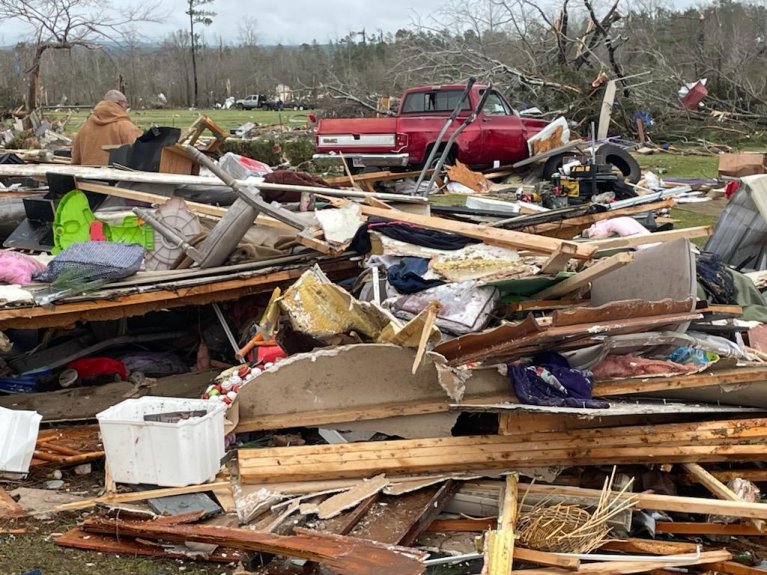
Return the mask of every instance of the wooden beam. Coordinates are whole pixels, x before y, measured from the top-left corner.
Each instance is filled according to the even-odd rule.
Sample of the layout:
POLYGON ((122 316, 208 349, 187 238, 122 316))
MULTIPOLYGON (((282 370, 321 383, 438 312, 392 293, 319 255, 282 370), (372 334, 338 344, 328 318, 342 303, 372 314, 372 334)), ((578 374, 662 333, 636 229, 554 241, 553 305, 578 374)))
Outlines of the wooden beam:
POLYGON ((767 569, 764 569, 752 566, 748 566, 734 561, 724 561, 706 565, 707 570, 725 574, 728 575, 767 575, 767 569))
POLYGON ((536 294, 535 297, 541 299, 555 299, 576 291, 587 286, 593 281, 613 271, 621 268, 633 261, 633 254, 629 253, 619 253, 598 261, 594 264, 586 269, 536 294))
POLYGON ((655 202, 592 214, 565 219, 558 222, 550 222, 522 228, 526 232, 530 233, 550 235, 558 232, 564 229, 571 230, 571 237, 596 222, 608 219, 674 207, 675 203, 674 199, 668 199, 655 202))
MULTIPOLYGON (((726 550, 719 551, 706 551, 699 554, 693 553, 682 555, 675 555, 673 559, 664 559, 659 556, 657 561, 625 561, 617 562, 611 561, 599 563, 582 564, 577 573, 581 575, 625 575, 648 572, 658 569, 699 565, 704 565, 728 560, 732 555, 726 550)), ((567 570, 553 568, 540 568, 515 571, 521 575, 567 575, 567 570)))
MULTIPOLYGON (((543 253, 553 253, 561 249, 561 245, 569 243, 562 240, 538 236, 521 232, 494 228, 487 226, 467 223, 430 216, 425 216, 361 205, 363 215, 379 217, 388 220, 394 220, 409 223, 429 229, 451 233, 479 240, 487 244, 514 249, 523 249, 543 253)), ((584 244, 576 244, 569 242, 573 247, 573 258, 582 259, 589 259, 596 249, 584 244)))
POLYGON ((485 537, 485 564, 482 571, 488 575, 508 575, 513 570, 515 529, 518 511, 518 475, 509 473, 506 477, 505 488, 501 500, 497 529, 488 531, 485 537))
MULTIPOLYGON (((273 290, 275 286, 294 281, 306 270, 308 266, 299 266, 271 272, 257 274, 243 279, 232 279, 204 278, 196 285, 182 288, 175 287, 122 296, 114 295, 108 298, 96 298, 60 304, 51 309, 38 306, 3 308, 0 312, 0 329, 15 328, 33 329, 47 327, 61 327, 80 321, 104 321, 142 315, 161 309, 194 305, 202 305, 236 299, 255 294, 273 290)), ((356 267, 356 262, 344 260, 320 265, 327 274, 345 269, 349 271, 356 267)))
POLYGON ((416 541, 429 527, 437 516, 441 513, 445 506, 460 488, 460 483, 449 478, 426 504, 418 515, 415 521, 406 532, 399 540, 396 544, 408 547, 414 545, 416 541))
POLYGON ((676 376, 652 378, 648 377, 629 378, 597 381, 592 392, 596 396, 603 397, 638 394, 681 389, 693 389, 723 385, 757 383, 767 382, 767 367, 756 367, 752 368, 740 368, 712 371, 696 374, 688 374, 676 376))
POLYGON ((710 236, 713 232, 713 226, 697 226, 699 227, 684 228, 667 231, 641 235, 593 240, 587 242, 589 245, 596 246, 598 251, 626 248, 632 248, 655 243, 667 242, 682 238, 692 239, 710 236))
MULTIPOLYGON (((392 417, 397 417, 438 413, 446 413, 455 409, 451 407, 452 401, 446 397, 445 399, 433 400, 395 402, 375 405, 271 415, 263 415, 251 420, 240 419, 236 429, 238 433, 267 430, 277 430, 299 426, 312 427, 332 424, 381 419, 392 417)), ((467 395, 462 401, 507 401, 514 398, 510 392, 503 394, 489 394, 467 395)))
POLYGON ((740 536, 767 536, 767 531, 758 528, 752 524, 727 524, 704 522, 656 522, 656 533, 661 534, 688 535, 717 535, 740 536))
POLYGON ((246 529, 203 525, 159 526, 150 522, 138 522, 107 519, 92 519, 86 521, 83 526, 86 531, 103 534, 119 533, 123 536, 136 537, 183 543, 189 541, 225 546, 246 551, 255 551, 300 558, 319 563, 342 575, 378 575, 386 570, 404 575, 420 575, 426 569, 422 561, 426 554, 412 549, 380 544, 376 542, 296 528, 296 535, 285 536, 246 529))
POLYGON ((497 525, 497 520, 492 517, 487 519, 434 519, 426 531, 436 533, 463 532, 467 533, 472 532, 480 533, 491 529, 497 525))
POLYGON ((544 264, 541 269, 541 273, 549 275, 558 273, 566 269, 568 262, 575 256, 573 255, 574 249, 572 244, 563 244, 558 250, 551 254, 551 255, 544 264))
POLYGON ((699 545, 695 543, 671 541, 661 541, 648 539, 632 538, 624 540, 616 540, 608 541, 599 548, 603 551, 613 551, 626 553, 660 555, 672 555, 688 553, 694 553, 699 549, 699 545))

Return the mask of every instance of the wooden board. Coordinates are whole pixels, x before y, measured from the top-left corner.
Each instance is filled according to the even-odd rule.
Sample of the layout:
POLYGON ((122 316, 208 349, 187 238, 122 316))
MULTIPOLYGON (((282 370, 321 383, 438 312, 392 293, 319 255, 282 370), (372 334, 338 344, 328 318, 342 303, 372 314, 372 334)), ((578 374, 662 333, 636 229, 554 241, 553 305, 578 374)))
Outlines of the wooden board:
POLYGON ((636 235, 624 237, 600 239, 588 241, 588 244, 597 247, 599 252, 613 249, 632 248, 649 244, 672 241, 681 238, 692 239, 710 236, 713 232, 713 226, 697 226, 699 227, 684 228, 642 235, 636 235))
POLYGON ((284 536, 245 529, 198 525, 187 525, 168 527, 154 525, 150 522, 134 522, 103 519, 91 519, 84 522, 83 529, 90 533, 110 534, 118 531, 121 535, 178 542, 194 541, 222 545, 248 551, 266 552, 318 562, 343 575, 379 575, 385 569, 403 575, 420 575, 426 569, 422 561, 426 554, 411 549, 382 544, 377 542, 295 528, 296 535, 284 536))
MULTIPOLYGON (((767 420, 745 420, 658 425, 651 428, 637 427, 576 430, 570 432, 532 435, 454 437, 426 440, 410 440, 262 449, 239 451, 241 478, 246 483, 357 477, 371 476, 380 473, 427 473, 478 470, 498 470, 555 465, 576 465, 703 462, 759 459, 767 456, 767 447, 751 443, 767 437, 767 420)), ((763 516, 767 506, 754 508, 763 516)), ((743 505, 736 502, 718 502, 722 504, 743 505)))
POLYGON ((353 538, 367 539, 388 544, 396 544, 406 536, 411 527, 423 513, 424 508, 430 503, 439 490, 438 485, 412 493, 396 497, 392 496, 383 496, 372 507, 361 521, 352 530, 349 534, 353 538))
POLYGON ((22 507, 10 496, 6 490, 0 487, 0 520, 14 519, 26 516, 26 513, 22 507))
POLYGON ((619 253, 599 261, 582 271, 536 294, 535 297, 541 299, 553 299, 567 295, 587 286, 594 280, 626 265, 633 261, 633 255, 629 253, 619 253))
POLYGON ((648 377, 629 378, 597 381, 593 389, 593 395, 603 397, 659 392, 681 389, 692 389, 716 386, 767 382, 767 367, 751 367, 749 368, 740 368, 703 372, 705 373, 652 378, 648 377))
POLYGON ((717 535, 740 536, 767 536, 767 531, 758 528, 752 524, 728 524, 704 522, 666 522, 660 521, 656 523, 656 533, 661 534, 688 535, 717 535))
MULTIPOLYGON (((288 284, 301 276, 307 267, 302 266, 273 271, 267 271, 246 279, 221 280, 216 278, 182 289, 160 289, 132 295, 118 296, 107 299, 89 300, 60 304, 51 309, 30 306, 0 309, 0 329, 18 328, 31 329, 66 326, 79 321, 106 321, 141 315, 161 309, 194 305, 200 305, 237 299, 250 295, 272 291, 275 287, 288 284)), ((350 272, 358 265, 354 262, 342 260, 320 264, 327 274, 350 272)))
MULTIPOLYGON (((189 560, 196 557, 167 549, 162 546, 141 542, 129 537, 113 537, 105 534, 87 533, 79 527, 75 527, 55 538, 55 542, 58 546, 105 553, 116 554, 130 556, 143 556, 163 558, 189 560)), ((239 561, 243 555, 238 551, 233 549, 227 549, 219 547, 207 559, 197 556, 200 560, 225 564, 239 561)))
MULTIPOLYGON (((514 249, 523 249, 536 252, 547 253, 553 253, 559 251, 564 242, 560 240, 519 232, 466 223, 434 217, 399 212, 362 205, 361 210, 364 215, 405 222, 426 228, 455 234, 479 240, 487 244, 514 249)), ((584 244, 572 244, 572 257, 578 259, 588 259, 597 250, 584 244)))

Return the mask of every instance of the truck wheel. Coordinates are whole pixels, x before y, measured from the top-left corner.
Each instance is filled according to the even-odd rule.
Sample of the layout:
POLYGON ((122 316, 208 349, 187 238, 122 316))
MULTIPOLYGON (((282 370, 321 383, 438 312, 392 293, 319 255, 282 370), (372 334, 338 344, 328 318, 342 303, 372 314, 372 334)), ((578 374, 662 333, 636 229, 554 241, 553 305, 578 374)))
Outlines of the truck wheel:
POLYGON ((238 110, 242 110, 244 109, 244 105, 241 103, 239 103, 235 105, 235 108, 238 110))
POLYGON ((597 163, 602 164, 608 164, 613 166, 619 170, 627 181, 631 183, 637 183, 641 178, 641 170, 637 161, 624 149, 613 144, 604 144, 597 149, 596 154, 597 163))
MULTIPOLYGON (((445 159, 443 167, 450 165, 450 166, 455 165, 456 160, 458 152, 457 148, 454 145, 447 155, 445 159)), ((444 148, 439 149, 431 163, 430 168, 434 168, 443 152, 444 148)), ((424 160, 425 161, 431 153, 431 146, 427 150, 424 160)), ((418 166, 420 170, 423 169, 424 164, 423 163, 418 166)))
POLYGON ((571 152, 565 152, 548 158, 544 164, 542 176, 542 179, 549 181, 554 174, 556 174, 563 165, 573 159, 576 159, 576 155, 571 152))

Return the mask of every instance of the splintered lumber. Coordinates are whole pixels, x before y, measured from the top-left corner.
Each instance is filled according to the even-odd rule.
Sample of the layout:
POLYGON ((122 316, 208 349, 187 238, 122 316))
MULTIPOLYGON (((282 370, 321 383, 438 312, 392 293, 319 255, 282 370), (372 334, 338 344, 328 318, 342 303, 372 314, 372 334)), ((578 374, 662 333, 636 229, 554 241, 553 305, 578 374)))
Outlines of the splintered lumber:
MULTIPOLYGON (((522 434, 507 436, 477 436, 353 443, 334 445, 314 445, 257 449, 240 449, 239 456, 241 479, 246 483, 269 483, 284 481, 366 477, 381 473, 430 473, 478 470, 510 470, 528 467, 657 463, 674 463, 760 460, 767 456, 767 445, 760 444, 767 438, 767 419, 758 418, 659 425, 572 430, 565 432, 522 434)), ((711 503, 713 509, 754 509, 752 517, 764 518, 767 505, 723 501, 711 503)))
POLYGON ((570 218, 556 222, 542 223, 523 228, 524 231, 535 234, 554 235, 561 237, 557 232, 567 230, 571 237, 578 234, 582 230, 587 228, 598 221, 636 214, 651 211, 674 207, 675 202, 672 198, 667 200, 637 205, 624 208, 610 210, 603 212, 570 218))
MULTIPOLYGON (((635 508, 648 510, 737 517, 752 519, 767 519, 767 504, 726 501, 693 497, 674 496, 646 493, 630 493, 625 495, 636 499, 635 508)), ((521 489, 528 488, 530 493, 541 494, 553 494, 567 496, 599 496, 600 490, 565 486, 556 486, 535 484, 521 489)), ((613 496, 620 496, 615 491, 613 496)))
POLYGON ((75 527, 55 538, 55 543, 62 547, 132 556, 143 556, 185 560, 198 559, 218 563, 231 563, 240 560, 241 556, 239 551, 219 547, 207 556, 193 555, 161 546, 142 542, 126 537, 116 537, 100 534, 85 532, 81 527, 75 527))
POLYGON ((332 496, 327 499, 318 505, 318 510, 317 514, 320 519, 329 519, 340 514, 345 510, 358 504, 368 498, 376 494, 389 485, 389 481, 383 474, 369 480, 361 482, 357 485, 349 490, 332 496))
POLYGON ((728 524, 701 522, 656 522, 656 533, 661 534, 696 535, 718 535, 741 536, 767 536, 767 532, 751 524, 728 524))
POLYGON ((427 554, 412 549, 382 544, 376 542, 296 528, 296 535, 284 536, 246 529, 203 525, 159 526, 149 522, 138 522, 109 519, 88 519, 82 528, 89 533, 110 534, 118 533, 123 536, 183 543, 189 541, 218 545, 246 551, 254 551, 299 558, 319 563, 342 575, 377 575, 388 572, 406 575, 419 575, 426 569, 423 560, 427 554))
POLYGON ((584 244, 574 244, 553 238, 544 237, 526 233, 455 221, 436 217, 419 215, 362 205, 361 210, 364 215, 413 224, 429 229, 452 233, 479 240, 487 244, 514 249, 522 249, 535 252, 546 253, 554 253, 561 250, 561 246, 568 243, 572 244, 572 257, 577 259, 588 260, 597 249, 584 244))
POLYGON ((767 575, 767 569, 758 568, 758 567, 749 566, 733 561, 723 561, 706 565, 707 570, 728 575, 767 575))
POLYGON ((710 236, 713 232, 713 226, 697 226, 699 227, 684 228, 662 232, 640 235, 594 240, 589 241, 588 244, 597 247, 599 251, 626 248, 632 248, 645 245, 663 242, 667 242, 682 238, 692 239, 710 236))
POLYGON ((497 520, 493 518, 481 519, 437 519, 432 522, 426 531, 436 533, 459 532, 483 532, 493 528, 497 524, 497 520))
POLYGON ((0 520, 20 518, 25 516, 27 514, 22 507, 8 494, 6 490, 0 487, 0 520))
POLYGON ((498 361, 515 359, 530 352, 563 344, 570 341, 585 341, 584 345, 591 345, 591 337, 597 334, 604 336, 613 333, 631 333, 679 323, 702 317, 699 313, 690 312, 692 305, 689 300, 681 301, 642 302, 633 300, 615 302, 594 308, 581 307, 568 310, 559 310, 553 313, 550 325, 545 325, 530 315, 525 320, 476 333, 471 333, 445 342, 435 347, 434 351, 445 357, 450 365, 460 365, 470 362, 493 359, 498 361))
POLYGON ((553 299, 564 296, 587 286, 593 281, 615 270, 625 266, 633 261, 633 254, 629 253, 620 253, 598 261, 593 265, 578 273, 534 295, 540 299, 553 299))
POLYGON ((630 538, 625 540, 616 540, 608 541, 599 548, 603 551, 614 551, 627 553, 661 555, 671 555, 689 553, 694 553, 699 549, 699 545, 694 543, 671 541, 661 541, 646 539, 630 538))
POLYGON ((406 533, 397 541, 397 545, 408 546, 413 546, 420 535, 424 533, 442 511, 451 498, 456 494, 460 487, 460 483, 449 478, 437 491, 420 511, 416 519, 408 529, 406 533))
POLYGON ((594 396, 604 397, 622 395, 628 395, 686 389, 702 388, 723 385, 756 383, 767 382, 767 367, 756 367, 754 368, 740 368, 714 371, 697 374, 677 375, 673 376, 652 378, 646 377, 596 381, 593 391, 594 396))
POLYGON ((686 472, 694 477, 701 484, 707 489, 716 497, 723 500, 736 501, 743 501, 740 497, 729 488, 712 475, 705 469, 697 463, 684 463, 682 466, 686 472))
MULTIPOLYGON (((613 561, 583 564, 574 573, 584 575, 626 575, 653 571, 659 569, 700 565, 705 565, 722 561, 728 561, 732 554, 725 550, 704 552, 675 555, 668 559, 659 556, 657 561, 631 561, 629 556, 625 561, 617 562, 613 561)), ((524 575, 565 575, 572 572, 553 567, 547 568, 518 570, 515 572, 524 575)))
POLYGON ((506 477, 505 488, 501 499, 497 529, 488 531, 485 537, 485 547, 484 551, 485 563, 482 573, 489 575, 507 575, 512 571, 514 556, 514 541, 515 537, 514 528, 516 524, 518 511, 518 478, 516 474, 510 474, 506 477))

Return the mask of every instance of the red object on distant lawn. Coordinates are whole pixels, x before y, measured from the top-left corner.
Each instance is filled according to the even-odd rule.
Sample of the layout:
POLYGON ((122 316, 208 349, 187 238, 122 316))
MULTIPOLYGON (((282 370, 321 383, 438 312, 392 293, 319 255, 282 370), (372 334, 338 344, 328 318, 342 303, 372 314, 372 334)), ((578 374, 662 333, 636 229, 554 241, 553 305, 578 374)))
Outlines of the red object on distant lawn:
POLYGON ((701 102, 708 94, 706 86, 699 81, 695 84, 681 100, 682 105, 688 109, 692 110, 696 110, 701 102))

